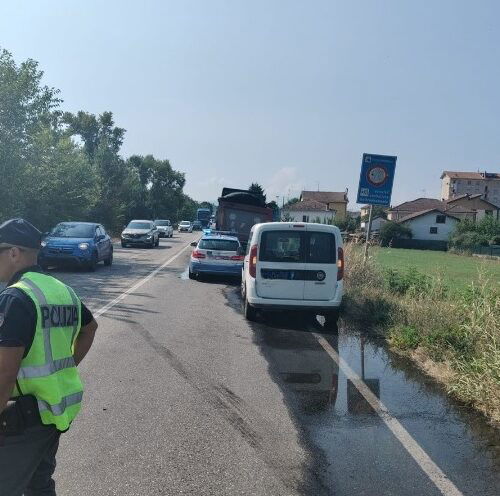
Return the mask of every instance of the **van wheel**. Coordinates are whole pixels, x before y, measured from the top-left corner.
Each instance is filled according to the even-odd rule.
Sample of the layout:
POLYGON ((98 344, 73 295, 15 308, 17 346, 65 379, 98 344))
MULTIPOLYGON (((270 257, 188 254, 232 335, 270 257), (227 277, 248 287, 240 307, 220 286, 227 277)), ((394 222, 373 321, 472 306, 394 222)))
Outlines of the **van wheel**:
POLYGON ((340 314, 339 310, 337 309, 332 311, 327 314, 325 314, 325 323, 324 327, 327 332, 334 334, 338 334, 338 322, 340 314))
POLYGON ((245 296, 244 305, 244 314, 246 319, 253 322, 256 321, 257 316, 257 312, 256 309, 249 304, 247 299, 245 296))

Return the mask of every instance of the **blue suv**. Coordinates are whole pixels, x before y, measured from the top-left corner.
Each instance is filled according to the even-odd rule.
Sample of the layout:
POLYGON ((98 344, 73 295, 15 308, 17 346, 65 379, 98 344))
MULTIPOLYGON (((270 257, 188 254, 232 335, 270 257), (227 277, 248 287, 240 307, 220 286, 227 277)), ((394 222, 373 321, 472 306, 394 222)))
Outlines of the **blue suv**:
POLYGON ((58 224, 51 232, 45 234, 42 243, 42 247, 39 256, 39 264, 45 269, 50 266, 71 265, 75 265, 86 268, 93 272, 100 261, 104 261, 104 265, 111 266, 113 259, 113 247, 111 239, 101 224, 82 222, 63 222, 58 224))

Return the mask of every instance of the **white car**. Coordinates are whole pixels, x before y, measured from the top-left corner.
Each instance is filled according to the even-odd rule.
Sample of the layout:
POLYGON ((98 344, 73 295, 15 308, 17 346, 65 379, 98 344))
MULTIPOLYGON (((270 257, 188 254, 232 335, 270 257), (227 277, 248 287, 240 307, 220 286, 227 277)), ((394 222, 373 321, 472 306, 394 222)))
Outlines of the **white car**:
POLYGON ((178 231, 181 232, 187 232, 191 233, 193 231, 193 227, 191 222, 189 221, 181 221, 178 226, 178 231))
POLYGON ((171 224, 170 220, 164 220, 158 219, 160 220, 155 220, 155 224, 157 227, 160 237, 171 238, 173 237, 173 227, 171 224))
POLYGON ((245 307, 245 317, 249 320, 256 320, 256 309, 269 310, 297 310, 317 315, 325 315, 327 325, 336 324, 344 291, 343 283, 344 263, 343 244, 340 230, 334 226, 311 223, 270 222, 257 224, 252 228, 242 271, 242 295, 245 307))

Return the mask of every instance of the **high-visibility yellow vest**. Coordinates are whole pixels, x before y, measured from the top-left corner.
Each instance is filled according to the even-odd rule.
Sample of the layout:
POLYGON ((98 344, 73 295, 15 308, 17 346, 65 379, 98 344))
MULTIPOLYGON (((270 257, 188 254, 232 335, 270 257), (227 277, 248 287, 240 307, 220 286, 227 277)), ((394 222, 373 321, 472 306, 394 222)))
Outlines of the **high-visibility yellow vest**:
POLYGON ((18 282, 9 287, 21 289, 34 303, 37 315, 36 329, 31 347, 26 357, 22 360, 15 388, 12 396, 31 395, 36 397, 42 422, 44 425, 54 424, 59 431, 66 431, 80 410, 83 393, 83 386, 73 358, 75 341, 81 328, 81 302, 72 289, 51 276, 35 272, 26 272, 18 282))

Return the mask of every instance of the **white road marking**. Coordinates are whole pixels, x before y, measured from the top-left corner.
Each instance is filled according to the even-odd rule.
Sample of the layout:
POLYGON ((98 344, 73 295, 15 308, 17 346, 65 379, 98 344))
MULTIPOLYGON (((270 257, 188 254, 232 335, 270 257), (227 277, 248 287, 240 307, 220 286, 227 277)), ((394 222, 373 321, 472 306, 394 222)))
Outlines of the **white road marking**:
POLYGON ((170 264, 176 259, 187 249, 191 247, 189 243, 183 248, 175 255, 170 258, 161 265, 155 269, 149 274, 117 297, 95 312, 93 313, 96 318, 102 315, 108 311, 127 296, 135 291, 158 274, 162 270, 170 264))
POLYGON ((390 430, 442 494, 446 496, 464 496, 437 465, 433 461, 401 424, 397 419, 392 416, 385 405, 377 398, 360 377, 337 352, 323 336, 317 333, 312 333, 323 348, 342 370, 346 376, 355 386, 383 421, 390 430))

